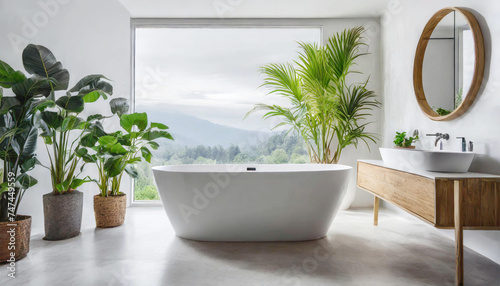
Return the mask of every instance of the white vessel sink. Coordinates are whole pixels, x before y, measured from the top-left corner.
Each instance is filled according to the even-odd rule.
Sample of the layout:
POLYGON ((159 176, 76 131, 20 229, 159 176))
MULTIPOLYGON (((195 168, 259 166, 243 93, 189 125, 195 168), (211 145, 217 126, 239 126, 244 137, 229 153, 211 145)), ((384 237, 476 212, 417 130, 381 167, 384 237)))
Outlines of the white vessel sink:
POLYGON ((468 172, 470 166, 473 160, 475 153, 471 152, 443 151, 407 149, 393 148, 379 148, 384 164, 398 169, 409 170, 418 170, 438 172, 463 173, 468 172))

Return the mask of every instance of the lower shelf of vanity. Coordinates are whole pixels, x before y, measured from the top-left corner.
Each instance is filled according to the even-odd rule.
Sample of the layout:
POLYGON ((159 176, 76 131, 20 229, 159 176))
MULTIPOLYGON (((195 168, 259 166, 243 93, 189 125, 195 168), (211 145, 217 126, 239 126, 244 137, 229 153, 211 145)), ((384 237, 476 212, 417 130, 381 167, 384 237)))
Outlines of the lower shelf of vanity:
POLYGON ((476 173, 448 173, 414 172, 399 170, 385 166, 382 161, 363 160, 358 162, 358 169, 357 186, 399 207, 426 222, 438 228, 454 228, 454 182, 458 180, 463 211, 463 228, 481 230, 500 230, 500 176, 476 173))

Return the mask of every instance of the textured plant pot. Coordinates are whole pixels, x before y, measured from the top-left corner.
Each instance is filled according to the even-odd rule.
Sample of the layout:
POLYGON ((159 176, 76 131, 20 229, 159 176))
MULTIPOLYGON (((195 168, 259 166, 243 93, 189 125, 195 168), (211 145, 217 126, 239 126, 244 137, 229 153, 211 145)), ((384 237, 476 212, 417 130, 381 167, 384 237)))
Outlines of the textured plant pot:
POLYGON ((83 193, 76 191, 75 191, 59 195, 54 195, 51 193, 43 195, 44 216, 45 224, 45 237, 42 239, 49 240, 62 240, 74 237, 80 234, 82 218, 83 202, 83 193))
POLYGON ((29 250, 30 239, 31 229, 31 216, 18 215, 16 221, 12 222, 0 222, 0 263, 7 262, 11 257, 11 252, 15 252, 15 259, 16 261, 24 257, 28 254, 29 250), (11 249, 13 245, 16 249, 11 249), (14 244, 8 244, 12 242, 14 244))
POLYGON ((119 226, 123 224, 124 222, 126 211, 126 196, 124 193, 123 195, 103 197, 99 195, 94 195, 94 209, 96 224, 97 228, 109 228, 119 226))

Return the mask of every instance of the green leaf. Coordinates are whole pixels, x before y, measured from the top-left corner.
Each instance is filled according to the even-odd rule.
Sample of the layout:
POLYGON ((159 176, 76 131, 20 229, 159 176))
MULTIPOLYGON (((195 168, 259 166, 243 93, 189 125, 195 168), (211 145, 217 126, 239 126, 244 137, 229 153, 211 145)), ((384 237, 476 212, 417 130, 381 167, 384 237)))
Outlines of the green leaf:
POLYGON ((52 130, 43 119, 42 117, 42 113, 39 112, 35 114, 34 121, 34 125, 42 131, 39 135, 43 137, 48 137, 53 135, 53 134, 52 130))
POLYGON ((119 143, 117 143, 112 146, 111 146, 110 150, 109 150, 111 154, 117 155, 121 155, 126 154, 129 152, 119 143))
POLYGON ((38 159, 37 161, 36 156, 25 161, 21 166, 21 170, 24 174, 25 173, 33 169, 38 162, 38 159))
POLYGON ((93 124, 91 129, 94 134, 98 137, 100 137, 108 135, 104 130, 104 128, 101 122, 98 121, 93 124))
POLYGON ((56 112, 49 111, 45 111, 41 113, 42 120, 49 126, 47 127, 49 127, 54 130, 60 128, 64 120, 62 116, 61 116, 56 112))
POLYGON ((150 150, 149 149, 145 147, 141 147, 141 149, 142 157, 149 163, 151 163, 152 154, 150 150))
POLYGON ((30 176, 26 173, 22 174, 17 178, 17 180, 23 189, 27 189, 37 184, 38 182, 36 179, 30 176))
POLYGON ((125 114, 129 112, 129 107, 128 100, 124 98, 115 98, 110 101, 110 105, 111 111, 113 114, 117 114, 120 118, 123 114, 125 114))
POLYGON ((86 94, 82 95, 83 97, 84 102, 89 103, 91 103, 97 101, 100 97, 100 93, 97 91, 92 91, 86 94))
POLYGON ((97 143, 99 138, 94 134, 92 133, 88 133, 81 138, 80 143, 83 147, 94 147, 96 143, 97 143))
POLYGON ((141 131, 145 130, 147 127, 148 121, 147 114, 145 113, 135 113, 131 114, 126 114, 122 115, 120 119, 120 126, 128 132, 131 132, 133 127, 136 125, 140 132, 141 131))
POLYGON ((56 100, 56 104, 60 107, 64 109, 69 112, 73 112, 78 113, 82 112, 84 109, 84 101, 82 97, 78 96, 74 96, 66 95, 67 96, 63 96, 56 100))
POLYGON ((66 131, 71 130, 78 129, 80 128, 80 124, 84 121, 76 116, 71 115, 64 118, 61 128, 61 131, 66 131))
POLYGON ((33 127, 32 127, 23 142, 19 142, 22 144, 22 151, 21 155, 23 156, 30 157, 35 155, 37 144, 38 132, 37 128, 33 127))
POLYGON ((33 102, 31 108, 32 108, 32 112, 35 113, 37 111, 43 111, 47 108, 51 108, 55 106, 55 102, 49 99, 44 98, 44 99, 37 100, 33 102))
POLYGON ((159 144, 158 143, 154 141, 152 141, 148 142, 148 143, 151 147, 153 150, 157 150, 159 148, 159 144))
POLYGON ((46 96, 50 94, 51 90, 51 86, 57 82, 52 78, 43 78, 38 76, 34 76, 17 83, 12 86, 12 91, 20 101, 24 102, 34 97, 44 95, 46 96))
POLYGON ((112 136, 103 136, 98 139, 99 144, 104 146, 108 147, 108 148, 117 143, 117 138, 116 138, 112 136))
POLYGON ((85 183, 90 182, 90 180, 81 179, 77 178, 76 178, 72 180, 71 184, 70 184, 68 189, 72 189, 75 190, 77 189, 85 183))
POLYGON ((161 123, 152 122, 151 124, 151 128, 157 128, 163 130, 169 129, 169 127, 161 123))
MULTIPOLYGON (((89 163, 95 163, 97 161, 97 157, 94 153, 94 155, 85 154, 87 155, 83 155, 82 157, 84 161, 84 162, 89 163)), ((83 170, 83 166, 82 164, 82 169, 80 170, 83 170)))
POLYGON ((101 75, 88 75, 80 80, 69 92, 77 92, 78 90, 78 95, 83 97, 85 102, 93 102, 97 101, 101 97, 107 99, 109 95, 113 95, 113 88, 111 84, 107 82, 100 80, 103 79, 110 80, 101 75))
POLYGON ((163 138, 173 140, 173 138, 171 134, 165 131, 149 131, 151 132, 146 132, 143 136, 144 139, 149 140, 151 141, 159 138, 163 138))
POLYGON ((88 151, 86 148, 79 148, 76 152, 76 154, 80 157, 87 155, 88 151))
POLYGON ((121 174, 124 170, 126 166, 126 162, 124 161, 124 157, 120 155, 116 156, 113 156, 107 159, 105 163, 104 168, 107 173, 109 177, 114 177, 121 174))
POLYGON ((127 162, 127 164, 134 164, 142 161, 142 158, 140 157, 136 157, 129 159, 127 162))
POLYGON ((55 185, 57 191, 59 191, 61 193, 66 191, 66 190, 63 185, 64 184, 59 183, 55 185))
POLYGON ((98 74, 91 74, 93 75, 88 75, 83 78, 79 80, 77 84, 68 91, 71 92, 75 92, 79 91, 83 88, 88 87, 96 87, 99 82, 101 79, 105 79, 110 80, 105 77, 105 76, 98 74))
POLYGON ((47 136, 48 137, 43 137, 44 143, 48 145, 52 145, 53 141, 52 143, 52 138, 47 136))
POLYGON ((24 50, 22 56, 24 67, 28 73, 38 75, 42 77, 49 78, 54 78, 57 82, 57 84, 51 84, 53 90, 65 90, 68 88, 69 80, 70 76, 68 71, 62 67, 61 63, 57 61, 55 57, 50 50, 43 46, 39 45, 29 44, 24 50))
POLYGON ((100 114, 94 114, 92 115, 91 115, 87 117, 87 121, 90 122, 97 120, 101 120, 105 118, 106 118, 106 117, 100 114))
POLYGON ((10 88, 15 84, 23 81, 27 78, 26 77, 21 71, 15 71, 11 66, 4 62, 0 60, 0 86, 6 88, 10 88))
POLYGON ((22 105, 21 104, 21 102, 15 97, 2 97, 1 102, 0 115, 6 114, 7 113, 12 110, 13 110, 14 107, 22 105))
POLYGON ((139 174, 136 168, 132 165, 128 165, 125 167, 125 171, 131 178, 135 178, 134 179, 139 177, 139 174))

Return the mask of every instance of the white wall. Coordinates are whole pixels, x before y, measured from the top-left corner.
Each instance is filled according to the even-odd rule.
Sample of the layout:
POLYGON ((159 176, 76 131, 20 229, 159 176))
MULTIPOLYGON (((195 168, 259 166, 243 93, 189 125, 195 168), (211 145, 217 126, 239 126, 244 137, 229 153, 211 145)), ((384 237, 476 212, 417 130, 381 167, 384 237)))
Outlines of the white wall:
MULTIPOLYGON (((429 0, 413 1, 406 0, 401 2, 402 6, 396 13, 389 13, 381 19, 382 28, 382 48, 384 85, 383 90, 384 102, 383 119, 384 123, 383 132, 384 137, 383 145, 387 147, 392 146, 392 140, 396 131, 411 131, 418 128, 421 134, 440 132, 450 133, 450 140, 443 145, 445 149, 460 150, 460 141, 454 138, 458 136, 465 136, 467 140, 473 140, 478 154, 472 165, 471 170, 485 173, 500 174, 500 95, 500 51, 497 47, 500 43, 500 19, 498 15, 500 8, 500 1, 433 1, 429 0), (421 112, 414 95, 412 80, 413 63, 415 50, 421 33, 425 25, 432 15, 440 9, 449 6, 469 7, 473 10, 481 26, 485 40, 487 62, 483 86, 475 102, 467 113, 458 119, 447 122, 436 122, 429 119, 421 112)), ((500 231, 465 231, 465 245, 500 264, 500 231)), ((432 138, 422 138, 422 145, 426 148, 433 148, 432 138)), ((440 231, 446 235, 453 238, 453 231, 440 231)))
MULTIPOLYGON (((8 63, 16 69, 24 71, 21 59, 22 50, 29 43, 44 45, 52 51, 56 57, 70 73, 70 87, 85 75, 99 73, 113 80, 114 96, 130 98, 130 17, 128 11, 116 1, 84 0, 86 1, 67 0, 14 1, 8 0, 0 0, 0 59, 8 63)), ((32 175, 39 180, 39 184, 33 188, 28 190, 20 206, 19 214, 31 215, 33 220, 32 231, 34 235, 44 233, 43 220, 42 195, 51 191, 50 176, 47 170, 37 167, 32 175)), ((92 196, 97 193, 96 185, 92 184, 87 184, 80 189, 84 194, 84 224, 94 224, 92 196)), ((88 111, 94 113, 109 113, 109 107, 107 103, 93 105, 88 111)), ((47 163, 47 157, 41 141, 39 141, 38 153, 42 162, 47 163)), ((125 192, 129 193, 129 183, 124 181, 125 192)), ((88 172, 95 175, 95 172, 88 172)))

